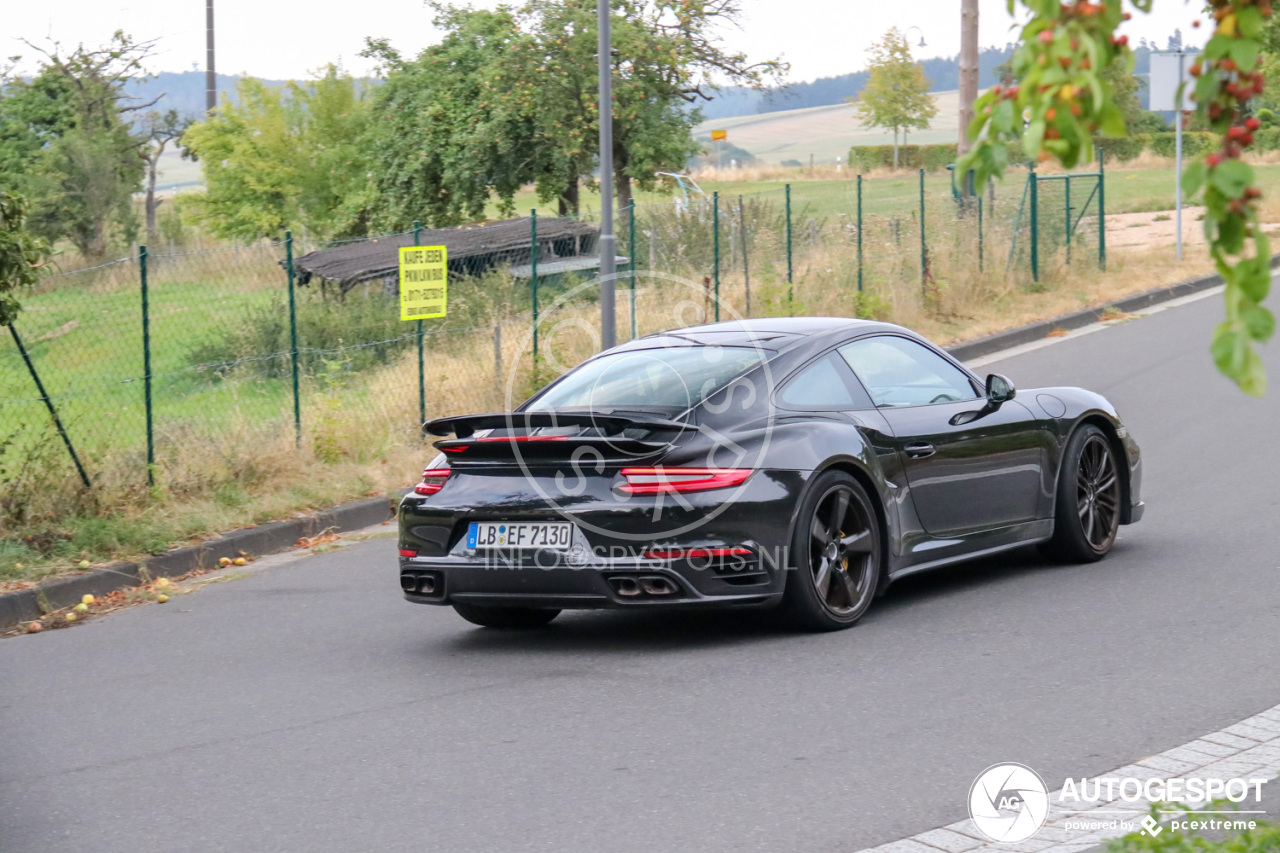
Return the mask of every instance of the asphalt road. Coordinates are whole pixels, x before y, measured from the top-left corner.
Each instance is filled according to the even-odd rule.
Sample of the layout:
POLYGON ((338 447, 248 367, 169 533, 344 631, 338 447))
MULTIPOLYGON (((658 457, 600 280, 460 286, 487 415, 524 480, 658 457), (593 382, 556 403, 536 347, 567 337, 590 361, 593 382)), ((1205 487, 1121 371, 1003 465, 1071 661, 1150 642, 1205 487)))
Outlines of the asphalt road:
MULTIPOLYGON (((393 540, 368 541, 66 630, 0 642, 0 847, 1 851, 525 851, 853 851, 964 818, 968 788, 979 771, 1000 760, 1028 763, 1055 788, 1065 778, 1101 773, 1231 724, 1280 701, 1279 387, 1262 401, 1247 399, 1213 371, 1207 340, 1221 314, 1220 299, 1210 298, 993 364, 1022 387, 1074 383, 1104 392, 1115 402, 1146 452, 1146 519, 1123 531, 1113 556, 1096 566, 1052 566, 1030 552, 911 578, 894 586, 853 631, 821 636, 790 635, 747 618, 569 613, 543 633, 507 634, 473 628, 448 610, 410 605, 398 593, 393 540)), ((1280 385, 1280 346, 1265 354, 1272 378, 1280 385)))

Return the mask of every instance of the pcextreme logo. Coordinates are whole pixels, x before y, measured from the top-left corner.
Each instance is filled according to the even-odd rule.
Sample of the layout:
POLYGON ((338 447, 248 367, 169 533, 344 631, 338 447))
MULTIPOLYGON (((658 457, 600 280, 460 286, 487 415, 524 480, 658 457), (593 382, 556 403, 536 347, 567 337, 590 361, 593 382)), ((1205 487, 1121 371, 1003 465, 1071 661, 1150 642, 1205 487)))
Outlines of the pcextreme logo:
POLYGON ((969 812, 974 824, 984 835, 996 842, 1016 843, 1030 838, 1038 832, 1047 818, 1049 806, 1048 791, 1042 778, 1033 769, 1017 763, 1000 763, 987 768, 975 779, 969 793, 969 812))

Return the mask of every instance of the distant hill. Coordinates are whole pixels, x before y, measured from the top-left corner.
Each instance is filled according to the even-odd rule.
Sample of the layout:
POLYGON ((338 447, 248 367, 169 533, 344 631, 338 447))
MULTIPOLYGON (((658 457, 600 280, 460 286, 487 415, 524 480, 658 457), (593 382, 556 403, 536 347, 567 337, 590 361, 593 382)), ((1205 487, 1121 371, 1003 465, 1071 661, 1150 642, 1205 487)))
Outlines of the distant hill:
MULTIPOLYGON (((700 106, 703 118, 712 119, 787 111, 841 104, 849 97, 861 92, 867 82, 867 72, 859 71, 837 76, 820 78, 810 82, 795 83, 761 92, 739 87, 732 87, 721 90, 712 101, 700 106)), ((958 56, 922 60, 921 64, 934 92, 956 91, 959 87, 958 56)), ((996 68, 1011 58, 1016 45, 1008 44, 1003 47, 989 47, 982 50, 979 57, 979 88, 989 87, 997 82, 996 68)), ((1157 47, 1144 41, 1135 48, 1135 74, 1140 76, 1148 74, 1150 52, 1157 47)), ((1169 38, 1170 49, 1181 43, 1180 32, 1169 38)), ((1145 106, 1145 89, 1142 94, 1145 106)))
MULTIPOLYGON (((206 78, 204 70, 181 72, 161 72, 148 80, 131 82, 127 88, 128 94, 138 98, 142 104, 160 96, 162 98, 152 109, 160 110, 177 109, 182 116, 198 117, 204 114, 206 106, 206 78)), ((218 95, 229 94, 234 102, 237 82, 241 79, 241 75, 227 75, 217 74, 218 95)), ((286 80, 262 80, 270 88, 284 85, 286 80)))

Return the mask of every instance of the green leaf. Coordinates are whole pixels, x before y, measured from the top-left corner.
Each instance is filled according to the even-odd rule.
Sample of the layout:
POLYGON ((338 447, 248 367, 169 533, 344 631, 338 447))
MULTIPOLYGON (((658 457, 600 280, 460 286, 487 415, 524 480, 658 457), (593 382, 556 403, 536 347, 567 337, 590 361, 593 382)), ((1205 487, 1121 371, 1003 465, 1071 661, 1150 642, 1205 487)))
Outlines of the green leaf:
POLYGON ((1252 167, 1239 160, 1230 159, 1222 161, 1209 173, 1213 184, 1218 190, 1231 199, 1239 198, 1249 186, 1253 185, 1254 175, 1252 167))
POLYGON ((1099 117, 1100 131, 1102 135, 1110 137, 1119 138, 1126 136, 1127 131, 1123 112, 1113 103, 1108 103, 1104 107, 1099 117))
POLYGON ((1243 260, 1238 263, 1236 269, 1236 281, 1242 292, 1251 300, 1256 303, 1261 303, 1266 297, 1269 291, 1271 280, 1271 272, 1269 266, 1269 257, 1256 257, 1243 260))
POLYGON ((1201 160, 1194 160, 1183 171, 1183 189, 1188 198, 1194 196, 1203 186, 1208 174, 1208 166, 1201 160))
POLYGON ((1253 340, 1259 342, 1267 342, 1272 336, 1275 329, 1275 319, 1271 311, 1261 306, 1256 306, 1246 310, 1241 317, 1249 336, 1253 340))
POLYGON ((1249 39, 1257 38, 1262 31, 1263 19, 1260 9, 1256 6, 1246 6, 1237 10, 1237 25, 1242 35, 1249 39))
POLYGON ((1014 116, 1013 103, 1008 100, 1004 100, 993 110, 991 118, 992 126, 997 133, 1007 133, 1012 132, 1014 124, 1014 116))
POLYGON ((1228 54, 1235 39, 1222 35, 1215 35, 1206 43, 1203 53, 1204 57, 1211 60, 1215 60, 1223 58, 1228 54))
POLYGON ((1228 254, 1233 255, 1240 253, 1243 249, 1245 236, 1244 229, 1244 222, 1239 216, 1228 214, 1218 222, 1218 237, 1217 241, 1221 249, 1228 254))
POLYGON ((1265 369, 1260 357, 1251 347, 1246 346, 1243 366, 1235 378, 1242 391, 1252 396, 1259 397, 1264 396, 1266 389, 1266 378, 1265 369))
POLYGON ((1260 46, 1256 40, 1246 39, 1234 39, 1230 51, 1232 58, 1242 72, 1248 73, 1253 71, 1257 63, 1260 46))
POLYGON ((1235 379, 1243 367, 1244 359, 1244 349, 1247 345, 1243 335, 1236 331, 1226 322, 1217 327, 1210 347, 1210 351, 1216 365, 1221 373, 1231 378, 1235 379))

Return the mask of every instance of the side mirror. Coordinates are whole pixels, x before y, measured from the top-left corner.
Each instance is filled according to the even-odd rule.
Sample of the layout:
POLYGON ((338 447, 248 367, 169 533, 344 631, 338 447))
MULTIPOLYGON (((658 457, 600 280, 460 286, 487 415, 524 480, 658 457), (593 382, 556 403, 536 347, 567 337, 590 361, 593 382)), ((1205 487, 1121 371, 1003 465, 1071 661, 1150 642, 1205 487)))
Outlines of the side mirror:
POLYGON ((1016 398, 1016 389, 1012 381, 1000 374, 990 374, 986 379, 986 394, 989 404, 997 406, 1016 398))

